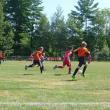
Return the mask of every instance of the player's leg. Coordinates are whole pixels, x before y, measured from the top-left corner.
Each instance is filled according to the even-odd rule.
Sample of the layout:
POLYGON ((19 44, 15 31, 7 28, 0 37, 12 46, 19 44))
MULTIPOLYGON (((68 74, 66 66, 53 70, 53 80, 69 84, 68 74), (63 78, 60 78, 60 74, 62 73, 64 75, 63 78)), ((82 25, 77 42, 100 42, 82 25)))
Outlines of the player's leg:
POLYGON ((45 70, 44 61, 48 59, 47 58, 43 58, 45 59, 41 60, 43 71, 45 70))
POLYGON ((65 66, 65 62, 63 62, 63 65, 56 65, 52 68, 54 69, 59 68, 64 68, 65 66))
POLYGON ((27 66, 26 64, 25 66, 25 70, 27 70, 27 69, 35 66, 37 62, 34 60, 33 59, 33 63, 27 66))
POLYGON ((74 79, 75 77, 75 76, 82 65, 79 66, 78 64, 78 66, 75 70, 72 76, 74 79))
POLYGON ((42 73, 44 69, 43 63, 40 61, 38 61, 38 65, 40 66, 40 72, 42 73))
POLYGON ((71 62, 68 62, 67 64, 68 70, 68 74, 71 74, 71 62))
POLYGON ((78 58, 79 62, 78 66, 75 70, 72 76, 73 80, 75 77, 75 76, 80 68, 82 67, 83 63, 83 62, 82 58, 78 58))
POLYGON ((85 72, 87 68, 87 64, 85 62, 83 69, 82 76, 85 77, 85 72))
POLYGON ((65 66, 65 64, 61 65, 57 65, 57 68, 64 68, 65 66))
POLYGON ((43 71, 45 70, 44 66, 44 62, 44 61, 40 63, 42 63, 42 67, 43 71))

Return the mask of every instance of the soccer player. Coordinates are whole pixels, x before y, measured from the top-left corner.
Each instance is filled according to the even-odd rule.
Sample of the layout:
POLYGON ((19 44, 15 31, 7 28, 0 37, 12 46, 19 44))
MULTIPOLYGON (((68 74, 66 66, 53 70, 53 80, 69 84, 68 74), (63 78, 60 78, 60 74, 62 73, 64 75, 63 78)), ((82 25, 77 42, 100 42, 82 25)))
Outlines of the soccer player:
POLYGON ((44 66, 42 62, 42 59, 43 55, 42 57, 44 48, 42 47, 39 48, 32 54, 33 58, 33 63, 31 65, 27 66, 26 64, 25 69, 26 71, 27 69, 35 66, 35 65, 39 65, 40 67, 40 72, 42 73, 44 69, 44 66))
POLYGON ((64 68, 66 65, 68 68, 68 74, 71 74, 71 65, 70 56, 71 56, 73 52, 72 51, 73 49, 70 50, 68 47, 64 55, 63 61, 63 65, 56 65, 55 64, 54 69, 59 68, 64 68))
MULTIPOLYGON (((77 68, 75 70, 72 76, 73 80, 75 79, 75 76, 80 68, 83 66, 81 65, 84 65, 82 73, 82 76, 85 77, 85 72, 87 68, 86 59, 87 56, 91 57, 90 56, 90 51, 88 51, 87 47, 86 49, 87 44, 84 40, 81 44, 81 46, 73 51, 73 52, 77 53, 79 63, 77 68)), ((89 62, 90 64, 90 60, 89 58, 89 62)))
POLYGON ((4 51, 0 51, 0 65, 2 60, 3 62, 5 59, 5 55, 4 51))
MULTIPOLYGON (((43 70, 45 70, 44 63, 45 60, 47 60, 47 56, 46 58, 44 51, 43 53, 42 51, 41 62, 43 66, 43 70)), ((39 66, 39 65, 38 64, 38 66, 39 66)))

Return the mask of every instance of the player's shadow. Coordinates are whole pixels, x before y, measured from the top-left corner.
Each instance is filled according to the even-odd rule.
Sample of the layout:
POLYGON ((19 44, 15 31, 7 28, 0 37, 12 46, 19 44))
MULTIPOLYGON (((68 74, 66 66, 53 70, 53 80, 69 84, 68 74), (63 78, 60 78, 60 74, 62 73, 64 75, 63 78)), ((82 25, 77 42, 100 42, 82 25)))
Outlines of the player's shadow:
POLYGON ((61 76, 63 74, 53 74, 56 76, 61 76))
POLYGON ((71 82, 76 81, 78 80, 74 80, 70 79, 68 80, 62 80, 64 81, 71 82))
POLYGON ((61 73, 57 74, 59 73, 53 75, 58 76, 63 76, 67 74, 59 74, 61 73))
POLYGON ((34 75, 32 74, 22 74, 25 75, 34 75))

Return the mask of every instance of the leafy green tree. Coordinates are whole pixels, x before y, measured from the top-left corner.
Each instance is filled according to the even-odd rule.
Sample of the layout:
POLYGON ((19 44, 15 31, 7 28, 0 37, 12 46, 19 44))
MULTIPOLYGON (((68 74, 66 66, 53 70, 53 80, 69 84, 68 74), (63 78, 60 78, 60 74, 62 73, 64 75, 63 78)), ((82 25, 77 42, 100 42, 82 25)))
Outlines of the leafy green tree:
POLYGON ((55 56, 57 56, 61 55, 62 51, 63 49, 64 51, 68 44, 67 28, 64 18, 62 9, 60 8, 62 7, 58 7, 52 18, 51 23, 51 30, 53 41, 53 51, 55 52, 53 52, 55 56))
POLYGON ((3 38, 2 33, 3 35, 3 28, 4 20, 3 22, 4 18, 3 11, 3 6, 1 0, 0 3, 0 49, 1 47, 3 38))
POLYGON ((102 51, 103 48, 108 47, 107 40, 106 38, 110 38, 108 36, 108 32, 110 31, 107 31, 108 27, 107 29, 108 25, 108 21, 107 18, 108 18, 107 14, 108 12, 104 10, 100 10, 98 11, 97 12, 95 18, 94 17, 93 21, 91 25, 93 26, 91 29, 92 32, 94 36, 94 41, 96 42, 93 42, 95 46, 95 47, 99 52, 102 51))
POLYGON ((42 10, 42 7, 40 6, 38 6, 42 4, 41 0, 6 0, 6 1, 5 9, 6 17, 10 22, 13 27, 14 33, 14 48, 13 46, 14 50, 14 54, 16 55, 23 54, 19 51, 23 48, 22 46, 22 37, 23 38, 24 41, 24 37, 21 36, 23 35, 23 32, 26 36, 25 37, 29 37, 30 35, 30 44, 31 42, 30 47, 32 43, 32 41, 31 43, 33 34, 35 32, 35 28, 36 30, 38 25, 40 15, 42 10), (24 33, 28 33, 28 35, 27 35, 24 33))
POLYGON ((6 22, 5 20, 4 24, 3 28, 4 26, 3 35, 2 44, 2 48, 5 52, 8 56, 9 55, 13 53, 13 49, 11 48, 13 48, 14 40, 13 41, 14 34, 11 26, 9 22, 7 20, 6 22))
POLYGON ((38 36, 39 36, 39 29, 38 28, 40 24, 39 23, 42 16, 43 6, 41 6, 42 2, 42 0, 30 0, 31 2, 31 4, 29 8, 30 12, 29 17, 29 26, 28 30, 30 37, 30 42, 31 50, 35 49, 37 45, 36 44, 35 42, 38 42, 36 41, 38 36))
POLYGON ((90 22, 91 22, 94 17, 96 12, 97 12, 98 8, 97 9, 98 3, 94 3, 94 0, 79 0, 78 2, 78 6, 75 6, 76 10, 77 11, 72 11, 72 13, 70 13, 80 21, 80 24, 81 22, 83 27, 86 31, 88 27, 90 22))
POLYGON ((88 43, 88 47, 92 50, 90 51, 94 51, 93 49, 95 48, 97 41, 96 42, 97 34, 92 30, 94 30, 93 28, 95 24, 93 26, 93 22, 96 17, 96 14, 98 10, 97 5, 98 7, 98 3, 94 3, 94 0, 79 0, 78 3, 78 4, 76 7, 75 5, 76 11, 72 11, 71 14, 72 18, 73 17, 75 25, 76 24, 76 27, 74 27, 74 30, 78 30, 75 32, 80 36, 76 36, 75 35, 76 39, 80 39, 78 41, 82 42, 80 41, 84 40, 88 43), (77 26, 78 24, 80 27, 77 26))
POLYGON ((82 27, 80 21, 74 17, 73 17, 70 13, 66 22, 68 35, 68 39, 71 46, 72 45, 75 47, 79 46, 79 44, 82 40, 83 38, 83 34, 82 36, 83 32, 82 27))
POLYGON ((109 55, 110 53, 110 9, 105 9, 101 10, 101 13, 104 20, 105 21, 104 24, 103 28, 105 36, 106 36, 107 43, 109 48, 109 55))
POLYGON ((5 20, 4 11, 4 6, 5 4, 4 3, 6 2, 1 0, 0 3, 0 49, 4 51, 5 51, 6 54, 8 54, 12 53, 13 41, 13 31, 12 31, 10 23, 5 20))
POLYGON ((40 19, 39 22, 39 27, 38 25, 37 30, 35 30, 33 37, 33 46, 35 50, 37 46, 38 47, 41 46, 45 47, 47 54, 49 54, 49 51, 48 51, 51 44, 52 38, 51 40, 50 29, 50 25, 48 20, 46 16, 42 14, 40 19))

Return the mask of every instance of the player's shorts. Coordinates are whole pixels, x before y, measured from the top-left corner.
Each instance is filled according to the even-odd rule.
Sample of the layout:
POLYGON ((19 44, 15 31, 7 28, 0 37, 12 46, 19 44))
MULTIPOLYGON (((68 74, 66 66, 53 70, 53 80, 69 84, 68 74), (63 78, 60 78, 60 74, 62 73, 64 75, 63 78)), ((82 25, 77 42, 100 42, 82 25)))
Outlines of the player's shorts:
POLYGON ((39 65, 40 67, 41 63, 39 60, 33 60, 33 64, 35 65, 39 65))
POLYGON ((63 66, 68 65, 66 66, 71 67, 71 64, 69 60, 64 60, 63 62, 63 66))
POLYGON ((3 60, 5 58, 1 57, 0 56, 0 60, 3 60))
POLYGON ((81 67, 81 66, 86 64, 86 60, 85 57, 78 57, 79 62, 78 66, 81 67))

